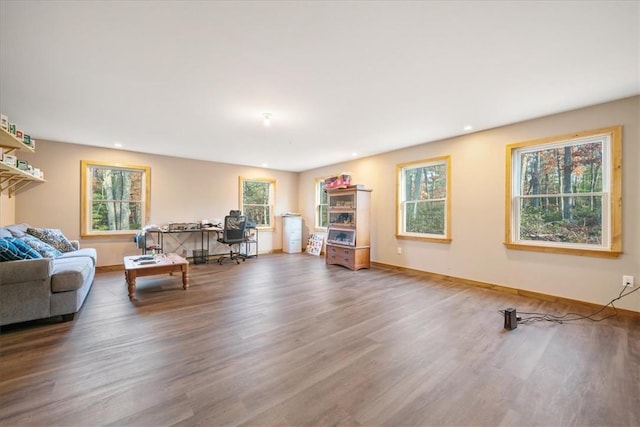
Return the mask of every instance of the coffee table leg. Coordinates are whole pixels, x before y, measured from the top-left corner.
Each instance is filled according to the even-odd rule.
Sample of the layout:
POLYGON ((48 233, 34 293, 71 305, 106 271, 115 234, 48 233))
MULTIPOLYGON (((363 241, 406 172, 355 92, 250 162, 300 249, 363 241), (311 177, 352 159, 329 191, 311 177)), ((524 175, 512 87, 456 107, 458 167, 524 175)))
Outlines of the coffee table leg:
POLYGON ((130 299, 133 299, 135 295, 135 291, 136 277, 135 271, 128 271, 125 273, 126 277, 128 286, 128 295, 130 299))
POLYGON ((185 289, 185 290, 189 287, 188 280, 188 266, 184 265, 182 268, 182 275, 183 289, 185 289))

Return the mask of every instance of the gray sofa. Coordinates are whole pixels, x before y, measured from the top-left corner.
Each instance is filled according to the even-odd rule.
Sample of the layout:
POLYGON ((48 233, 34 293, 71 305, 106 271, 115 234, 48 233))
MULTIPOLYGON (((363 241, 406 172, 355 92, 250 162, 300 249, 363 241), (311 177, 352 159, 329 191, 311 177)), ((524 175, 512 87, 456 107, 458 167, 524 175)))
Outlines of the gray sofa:
MULTIPOLYGON (((43 258, 0 262, 0 325, 4 325, 38 319, 60 316, 66 321, 73 319, 75 313, 79 311, 92 286, 95 275, 97 254, 94 248, 85 248, 79 249, 78 241, 70 241, 77 250, 66 252, 54 258, 43 258)), ((15 233, 15 225, 5 228, 0 228, 0 235, 6 235, 10 229, 15 233)), ((25 228, 26 224, 21 224, 19 229, 25 228)))

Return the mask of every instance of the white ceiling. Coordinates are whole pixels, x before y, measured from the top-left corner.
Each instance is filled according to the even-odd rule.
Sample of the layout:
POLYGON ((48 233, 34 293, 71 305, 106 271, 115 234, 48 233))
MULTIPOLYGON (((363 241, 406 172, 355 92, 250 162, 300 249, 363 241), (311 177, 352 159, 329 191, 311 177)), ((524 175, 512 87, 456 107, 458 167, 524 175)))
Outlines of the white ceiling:
POLYGON ((37 138, 113 148, 118 141, 128 150, 254 166, 293 171, 302 171, 351 159, 354 152, 362 157, 465 133, 465 124, 480 130, 634 95, 640 93, 640 5, 639 1, 515 2, 366 1, 340 2, 246 1, 242 2, 172 1, 0 1, 0 108, 4 114, 37 138), (272 113, 272 127, 262 126, 263 112, 272 113))

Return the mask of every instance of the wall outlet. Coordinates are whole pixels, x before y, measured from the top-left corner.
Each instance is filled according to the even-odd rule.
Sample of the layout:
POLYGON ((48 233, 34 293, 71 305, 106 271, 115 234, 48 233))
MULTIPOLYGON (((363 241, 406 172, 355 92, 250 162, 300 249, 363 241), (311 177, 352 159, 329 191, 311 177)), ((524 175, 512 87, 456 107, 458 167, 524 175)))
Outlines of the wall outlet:
POLYGON ((402 249, 401 247, 397 247, 397 254, 402 254, 402 249))
POLYGON ((623 286, 628 287, 633 287, 634 285, 634 277, 632 276, 625 276, 627 275, 623 276, 623 286))

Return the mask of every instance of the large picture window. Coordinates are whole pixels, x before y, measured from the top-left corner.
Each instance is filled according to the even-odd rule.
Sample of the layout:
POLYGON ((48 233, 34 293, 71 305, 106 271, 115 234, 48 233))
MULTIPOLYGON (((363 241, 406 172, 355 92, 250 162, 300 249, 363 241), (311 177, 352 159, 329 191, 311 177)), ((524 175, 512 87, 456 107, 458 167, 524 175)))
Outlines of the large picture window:
POLYGON ((274 220, 275 180, 258 178, 246 178, 240 177, 240 209, 246 216, 249 221, 255 222, 258 228, 273 228, 274 220))
POLYGON ((450 217, 451 213, 450 166, 450 156, 446 156, 397 165, 397 214, 396 237, 427 240, 446 243, 451 241, 451 224, 450 217))
POLYGON ((141 229, 149 220, 150 198, 150 168, 145 166, 120 165, 90 161, 81 161, 81 178, 82 194, 81 201, 82 209, 81 220, 82 236, 133 234, 141 229))
POLYGON ((327 192, 324 187, 325 183, 324 179, 316 179, 315 184, 315 190, 316 210, 315 214, 316 218, 315 224, 317 229, 326 229, 328 225, 328 196, 327 192))
POLYGON ((582 255, 617 256, 621 250, 621 126, 509 145, 507 149, 507 170, 506 245, 512 249, 540 250, 551 252, 576 253, 582 255))

